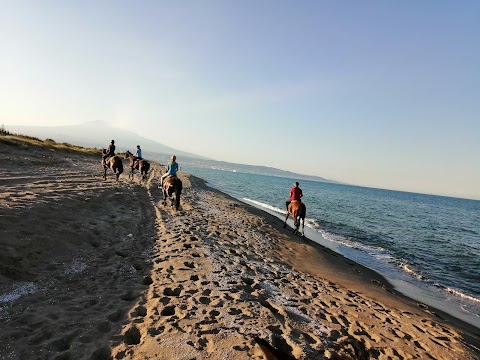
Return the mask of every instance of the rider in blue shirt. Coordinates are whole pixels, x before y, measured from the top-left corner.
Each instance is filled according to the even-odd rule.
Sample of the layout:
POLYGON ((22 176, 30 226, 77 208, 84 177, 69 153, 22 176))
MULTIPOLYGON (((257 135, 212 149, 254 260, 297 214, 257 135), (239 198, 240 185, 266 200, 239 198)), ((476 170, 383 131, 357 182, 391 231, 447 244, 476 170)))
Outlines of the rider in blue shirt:
POLYGON ((176 161, 176 157, 174 154, 171 158, 171 160, 167 165, 167 170, 165 174, 161 176, 161 183, 163 187, 163 180, 169 176, 176 176, 179 166, 177 162, 176 161))
POLYGON ((139 159, 142 159, 142 151, 139 144, 138 146, 137 144, 137 148, 135 156, 139 159))

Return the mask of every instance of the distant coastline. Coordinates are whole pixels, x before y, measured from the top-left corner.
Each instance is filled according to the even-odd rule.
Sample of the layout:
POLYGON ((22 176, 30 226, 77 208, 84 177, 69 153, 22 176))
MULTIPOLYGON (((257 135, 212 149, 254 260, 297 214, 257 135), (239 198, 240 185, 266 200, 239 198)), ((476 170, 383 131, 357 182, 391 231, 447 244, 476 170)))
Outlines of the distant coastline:
POLYGON ((272 167, 232 163, 223 161, 219 161, 195 154, 172 148, 155 141, 148 139, 138 135, 133 132, 113 127, 102 121, 92 121, 81 124, 65 126, 18 126, 5 125, 6 129, 12 133, 23 134, 41 139, 53 138, 53 140, 60 142, 66 142, 85 147, 95 147, 99 148, 108 146, 111 139, 115 139, 117 146, 117 151, 121 152, 135 149, 137 144, 141 144, 144 151, 144 156, 163 164, 168 162, 172 153, 182 158, 181 164, 200 167, 216 168, 253 174, 258 174, 296 179, 337 183, 336 181, 317 176, 300 174, 272 167))
POLYGON ((232 163, 221 161, 191 159, 187 158, 183 160, 183 165, 204 168, 215 169, 224 171, 237 172, 249 174, 263 175, 279 177, 300 180, 306 180, 342 184, 336 181, 317 176, 299 174, 292 172, 275 168, 264 166, 249 165, 243 164, 232 163))

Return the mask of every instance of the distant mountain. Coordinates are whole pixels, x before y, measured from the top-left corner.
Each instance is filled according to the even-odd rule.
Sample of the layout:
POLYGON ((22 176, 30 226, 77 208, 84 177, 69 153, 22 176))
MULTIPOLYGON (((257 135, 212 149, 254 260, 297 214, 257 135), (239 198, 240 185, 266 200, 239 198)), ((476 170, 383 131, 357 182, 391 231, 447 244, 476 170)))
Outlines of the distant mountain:
POLYGON ((16 133, 36 137, 42 140, 49 138, 59 142, 65 142, 85 147, 102 148, 106 148, 112 139, 115 140, 115 144, 118 152, 123 152, 127 150, 135 153, 136 145, 140 144, 144 152, 144 156, 151 153, 168 155, 175 154, 181 157, 187 157, 195 159, 208 159, 208 158, 169 147, 158 142, 140 136, 130 131, 114 127, 102 121, 92 121, 80 124, 64 126, 5 126, 8 131, 12 133, 16 133))

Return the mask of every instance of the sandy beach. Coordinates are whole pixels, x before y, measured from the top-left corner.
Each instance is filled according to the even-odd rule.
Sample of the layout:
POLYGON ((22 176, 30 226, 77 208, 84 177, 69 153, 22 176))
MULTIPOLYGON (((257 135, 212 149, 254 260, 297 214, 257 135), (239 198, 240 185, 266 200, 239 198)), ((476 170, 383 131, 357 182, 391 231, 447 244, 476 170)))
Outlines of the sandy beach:
POLYGON ((112 172, 104 182, 99 159, 70 152, 14 147, 0 143, 0 359, 268 359, 254 338, 259 337, 295 359, 328 359, 333 357, 338 343, 347 338, 354 338, 364 343, 372 359, 480 359, 480 329, 400 295, 379 275, 305 238, 293 235, 291 229, 282 229, 282 220, 210 188, 199 178, 180 172, 184 187, 179 211, 163 203, 159 183, 162 167, 154 163, 146 181, 137 174, 129 181, 126 169, 117 183, 112 172))

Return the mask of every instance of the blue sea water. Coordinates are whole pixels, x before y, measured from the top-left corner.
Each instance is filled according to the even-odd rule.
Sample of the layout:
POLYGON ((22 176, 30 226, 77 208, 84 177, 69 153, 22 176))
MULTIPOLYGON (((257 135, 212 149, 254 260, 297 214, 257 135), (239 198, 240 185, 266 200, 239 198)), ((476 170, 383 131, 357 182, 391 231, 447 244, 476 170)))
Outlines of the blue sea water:
MULTIPOLYGON (((309 229, 307 236, 353 260, 382 274, 401 292, 428 305, 438 308, 480 328, 480 201, 421 194, 369 188, 332 183, 301 180, 300 185, 304 194, 303 200, 307 207, 306 225, 309 229)), ((254 205, 283 219, 285 211, 285 201, 295 180, 291 179, 206 168, 186 167, 184 170, 207 181, 209 185, 240 200, 254 205)))

